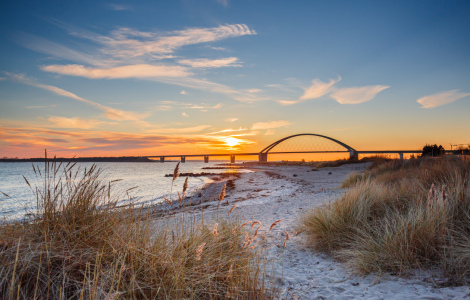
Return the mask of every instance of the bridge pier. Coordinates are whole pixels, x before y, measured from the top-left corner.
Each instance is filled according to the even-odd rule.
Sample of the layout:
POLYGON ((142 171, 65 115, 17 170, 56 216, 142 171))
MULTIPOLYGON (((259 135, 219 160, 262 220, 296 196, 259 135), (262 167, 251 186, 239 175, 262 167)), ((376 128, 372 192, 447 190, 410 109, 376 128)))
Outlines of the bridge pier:
POLYGON ((160 162, 163 163, 165 162, 165 157, 163 156, 161 157, 160 158, 160 162))
POLYGON ((404 156, 403 152, 399 152, 400 161, 401 160, 405 159, 404 158, 404 156))
POLYGON ((185 163, 186 157, 185 156, 181 156, 181 163, 185 163))
POLYGON ((267 155, 268 157, 267 153, 259 153, 259 162, 265 162, 269 161, 267 159, 267 155))
POLYGON ((358 160, 358 152, 354 150, 351 150, 349 151, 350 157, 349 159, 352 160, 358 160))
POLYGON ((233 163, 231 164, 235 163, 235 155, 231 155, 230 158, 230 163, 233 163))
POLYGON ((208 163, 209 161, 209 156, 204 156, 204 163, 208 163))

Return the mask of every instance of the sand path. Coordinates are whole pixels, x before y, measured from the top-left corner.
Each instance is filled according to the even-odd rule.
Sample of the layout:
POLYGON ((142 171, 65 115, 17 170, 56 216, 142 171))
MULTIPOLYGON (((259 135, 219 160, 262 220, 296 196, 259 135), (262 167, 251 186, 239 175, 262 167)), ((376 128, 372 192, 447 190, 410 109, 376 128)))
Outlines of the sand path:
MULTIPOLYGON (((259 220, 263 225, 259 231, 263 235, 268 259, 278 263, 277 272, 272 279, 280 287, 282 299, 457 299, 470 298, 470 288, 466 286, 438 288, 434 285, 431 272, 427 271, 419 272, 411 278, 401 278, 390 275, 377 276, 373 274, 365 277, 355 274, 341 263, 324 254, 316 253, 309 248, 302 233, 295 235, 295 225, 303 211, 336 200, 346 191, 338 188, 350 172, 359 172, 365 169, 368 163, 314 170, 307 166, 284 166, 256 165, 251 168, 256 172, 243 174, 240 178, 233 181, 219 210, 219 216, 227 216, 232 205, 237 204, 232 214, 237 216, 243 221, 259 220), (291 234, 285 250, 282 246, 285 238, 284 230, 291 234), (268 233, 270 224, 279 219, 283 220, 268 233)), ((215 224, 217 201, 204 202, 204 220, 215 224)), ((216 197, 224 182, 211 185, 212 195, 216 197)), ((200 218, 199 208, 193 206, 189 208, 196 219, 200 218)))
MULTIPOLYGON (((378 299, 457 299, 470 298, 470 290, 467 286, 439 288, 434 285, 429 271, 421 272, 410 278, 400 278, 390 275, 379 276, 371 275, 364 277, 347 270, 344 265, 326 255, 313 252, 306 244, 302 233, 295 236, 295 225, 300 214, 307 209, 322 205, 338 198, 345 191, 338 188, 349 173, 363 171, 368 164, 354 164, 314 171, 309 166, 272 166, 260 165, 253 168, 256 172, 245 174, 235 181, 235 187, 228 190, 226 199, 230 204, 220 206, 219 215, 225 215, 233 204, 237 204, 234 212, 243 220, 259 220, 263 225, 260 230, 266 237, 266 242, 269 259, 278 261, 280 265, 275 280, 281 289, 283 299, 350 299, 355 298, 378 299), (285 238, 284 229, 291 235, 285 249, 281 248, 285 238), (279 219, 283 219, 272 231, 267 232, 271 223, 279 219)), ((205 217, 214 216, 214 210, 205 209, 205 217)))

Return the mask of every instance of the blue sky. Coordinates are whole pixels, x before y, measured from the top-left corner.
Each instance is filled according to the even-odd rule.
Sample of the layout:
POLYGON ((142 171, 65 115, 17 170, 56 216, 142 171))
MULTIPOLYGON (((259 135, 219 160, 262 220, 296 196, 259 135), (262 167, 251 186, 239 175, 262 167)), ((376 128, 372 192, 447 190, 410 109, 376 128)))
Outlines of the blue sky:
POLYGON ((426 143, 437 143, 449 148, 448 143, 469 143, 468 120, 470 109, 470 22, 468 17, 469 1, 219 1, 135 1, 131 2, 77 1, 3 1, 0 5, 1 22, 0 71, 0 156, 38 157, 44 147, 60 156, 117 155, 146 155, 153 153, 236 151, 257 151, 271 142, 290 134, 306 132, 332 136, 360 150, 403 149, 419 149, 426 143), (236 138, 239 144, 228 147, 226 140, 236 138))

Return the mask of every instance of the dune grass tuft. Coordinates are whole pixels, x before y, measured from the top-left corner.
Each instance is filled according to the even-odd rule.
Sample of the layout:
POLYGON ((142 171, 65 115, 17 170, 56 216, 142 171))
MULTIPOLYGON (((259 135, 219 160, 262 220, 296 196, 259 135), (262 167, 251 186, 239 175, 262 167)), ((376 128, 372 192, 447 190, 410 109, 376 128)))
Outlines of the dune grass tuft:
POLYGON ((198 223, 187 220, 186 225, 178 219, 163 223, 174 225, 157 225, 148 208, 116 208, 117 200, 111 196, 111 185, 100 179, 100 171, 96 166, 83 170, 73 165, 62 166, 54 161, 45 163, 45 171, 35 170, 43 179, 44 185, 32 188, 36 193, 39 211, 26 220, 0 224, 0 293, 3 299, 246 299, 272 299, 274 290, 267 284, 265 264, 262 257, 256 250, 243 247, 245 232, 235 220, 218 220, 217 234, 213 230, 213 225, 198 223))
POLYGON ((447 157, 384 161, 374 165, 363 173, 349 175, 342 187, 350 187, 342 197, 334 203, 311 210, 302 217, 299 223, 299 230, 306 232, 313 248, 338 258, 354 269, 362 273, 394 271, 402 275, 415 268, 439 268, 457 280, 466 280, 470 271, 470 162, 456 157, 447 157))

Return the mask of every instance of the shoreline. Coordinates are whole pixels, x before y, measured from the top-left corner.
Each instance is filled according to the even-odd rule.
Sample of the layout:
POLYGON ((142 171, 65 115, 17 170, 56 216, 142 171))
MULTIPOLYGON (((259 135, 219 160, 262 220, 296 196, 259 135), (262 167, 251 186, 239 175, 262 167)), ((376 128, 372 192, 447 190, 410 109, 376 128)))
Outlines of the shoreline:
POLYGON ((233 188, 232 186, 234 181, 238 179, 243 175, 240 174, 250 174, 248 173, 237 172, 232 174, 227 173, 213 174, 207 177, 212 181, 203 184, 191 191, 191 195, 184 197, 180 203, 178 197, 178 190, 175 191, 171 200, 171 205, 169 202, 165 201, 152 205, 148 208, 156 217, 165 216, 165 215, 189 211, 189 210, 193 211, 196 209, 205 209, 217 206, 219 196, 222 190, 224 185, 227 185, 226 189, 226 193, 229 193, 233 188))
MULTIPOLYGON (((249 173, 242 173, 236 178, 230 178, 206 184, 201 190, 209 196, 201 204, 199 195, 191 196, 194 205, 185 207, 184 211, 189 213, 196 219, 200 218, 202 208, 204 221, 216 223, 216 216, 228 214, 229 210, 235 205, 232 215, 236 215, 242 222, 257 220, 263 224, 259 231, 264 236, 268 260, 277 261, 281 266, 272 279, 282 291, 281 298, 306 299, 325 299, 336 298, 345 299, 356 298, 379 299, 428 299, 463 298, 469 295, 470 290, 468 286, 442 287, 435 286, 440 273, 435 270, 425 270, 417 271, 406 278, 395 276, 391 274, 371 274, 366 276, 358 275, 344 264, 325 254, 315 252, 308 247, 302 233, 295 232, 295 227, 302 212, 337 200, 346 190, 338 188, 350 173, 363 171, 370 163, 358 163, 317 169, 307 165, 287 165, 253 164, 245 168, 254 171, 249 173), (217 211, 218 197, 224 184, 231 180, 233 184, 227 189, 225 198, 217 211), (282 246, 285 236, 284 231, 288 232, 290 237, 284 250, 282 246), (269 224, 281 219, 283 220, 269 232, 269 224)), ((180 206, 171 208, 171 213, 180 213, 180 206)))

